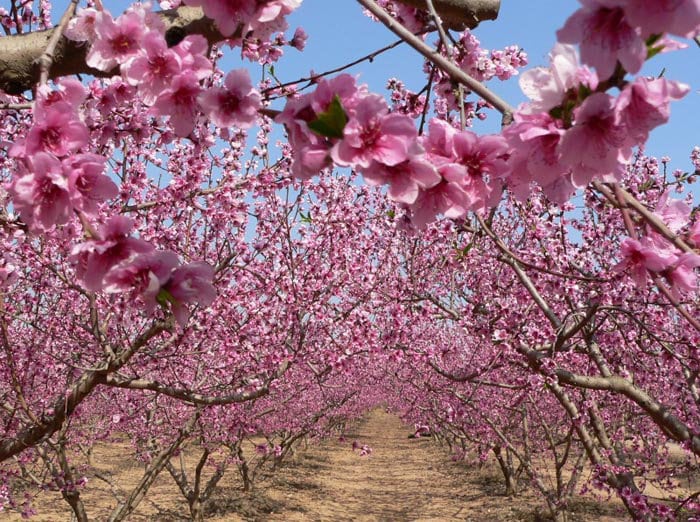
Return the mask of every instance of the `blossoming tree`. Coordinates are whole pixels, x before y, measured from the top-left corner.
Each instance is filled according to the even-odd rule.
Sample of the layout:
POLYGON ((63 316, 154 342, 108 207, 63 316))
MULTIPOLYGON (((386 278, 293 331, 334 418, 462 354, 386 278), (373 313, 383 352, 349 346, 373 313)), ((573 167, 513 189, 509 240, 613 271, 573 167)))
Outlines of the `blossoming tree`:
POLYGON ((282 58, 285 46, 304 49, 304 30, 286 36, 286 18, 302 0, 188 0, 163 2, 163 12, 141 3, 114 14, 98 1, 81 7, 73 0, 59 19, 44 1, 37 8, 13 1, 0 20, 8 36, 0 38, 2 109, 0 316, 1 460, 13 459, 16 466, 3 468, 2 500, 9 507, 30 509, 12 496, 12 481, 25 480, 58 489, 79 520, 87 520, 74 452, 120 430, 149 462, 141 484, 110 515, 115 521, 127 517, 161 471, 167 469, 186 497, 193 518, 200 519, 207 494, 200 481, 174 469, 170 459, 185 442, 197 440, 203 467, 216 447, 236 448, 244 433, 268 437, 259 455, 282 454, 288 441, 384 401, 408 418, 460 443, 475 442, 495 454, 514 493, 511 459, 516 458, 557 518, 563 518, 584 459, 595 469, 594 485, 615 491, 635 519, 673 518, 675 509, 697 509, 693 495, 651 502, 639 478, 663 481, 667 462, 652 449, 677 444, 691 457, 700 455, 697 292, 700 228, 687 187, 700 167, 700 148, 692 152, 693 170, 670 180, 643 148, 652 130, 668 122, 672 102, 688 95, 691 87, 669 78, 639 76, 644 62, 681 48, 700 31, 700 0, 586 0, 558 32, 549 65, 522 72, 519 83, 530 101, 516 108, 485 87, 488 80, 508 80, 528 63, 519 46, 487 53, 468 29, 498 14, 497 0, 357 1, 367 12, 426 58, 426 89, 412 93, 397 79, 389 83, 390 101, 348 74, 312 76, 308 93, 296 83, 280 83, 269 65, 282 58), (223 70, 230 49, 267 67, 255 86, 246 67, 223 70), (490 108, 501 114, 502 132, 484 135, 469 129, 490 108), (556 467, 557 487, 544 485, 535 453, 548 452, 556 467), (286 140, 273 146, 275 129, 284 129, 286 140), (36 479, 35 465, 47 470, 46 481, 36 479), (409 383, 415 393, 394 393, 409 383))

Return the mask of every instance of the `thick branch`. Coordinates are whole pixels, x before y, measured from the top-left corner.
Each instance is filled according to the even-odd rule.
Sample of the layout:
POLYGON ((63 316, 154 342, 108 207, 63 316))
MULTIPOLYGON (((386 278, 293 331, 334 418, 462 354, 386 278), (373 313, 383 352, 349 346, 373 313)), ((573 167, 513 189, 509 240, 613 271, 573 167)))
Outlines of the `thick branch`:
MULTIPOLYGON (((498 15, 500 7, 500 0, 431 0, 442 21, 448 28, 456 30, 463 30, 466 28, 475 28, 481 22, 485 20, 495 20, 498 15)), ((415 7, 423 9, 427 9, 427 2, 424 0, 398 0, 403 3, 415 7)))
MULTIPOLYGON (((0 41, 0 89, 9 94, 18 95, 33 88, 39 81, 41 72, 40 59, 55 36, 58 27, 53 29, 3 37, 0 41)), ((166 25, 166 41, 173 46, 190 34, 201 34, 212 44, 224 39, 215 27, 212 21, 204 16, 201 8, 182 7, 157 13, 166 25)), ((89 46, 86 42, 74 42, 61 35, 53 50, 52 63, 47 78, 54 78, 76 74, 89 74, 99 77, 108 77, 118 74, 117 70, 106 72, 90 68, 85 62, 89 46)))
MULTIPOLYGON (((0 90, 12 95, 19 95, 33 88, 40 81, 42 57, 48 48, 52 51, 51 62, 48 79, 77 74, 88 74, 98 77, 109 77, 119 73, 117 69, 107 72, 90 68, 85 62, 89 44, 70 40, 61 35, 56 42, 56 35, 63 27, 59 27, 47 30, 2 37, 0 47, 0 90)), ((173 46, 189 34, 201 34, 212 44, 222 41, 224 37, 217 29, 212 20, 204 16, 201 8, 184 7, 158 12, 166 27, 166 41, 173 46)), ((497 17, 501 0, 433 0, 435 7, 446 26, 455 29, 474 28, 483 20, 492 20, 497 17)), ((421 0, 399 0, 408 5, 425 9, 427 4, 421 0)))
POLYGON ((54 402, 51 414, 43 416, 39 422, 15 435, 8 435, 0 438, 0 462, 17 454, 47 438, 60 429, 66 419, 70 417, 82 401, 99 385, 104 383, 108 374, 116 371, 127 363, 135 353, 149 341, 170 327, 167 323, 157 322, 144 333, 135 339, 129 348, 125 350, 116 358, 108 362, 103 369, 85 372, 69 390, 67 394, 63 395, 54 402))
MULTIPOLYGON (((692 450, 695 454, 700 455, 700 435, 695 433, 679 418, 669 411, 669 409, 660 403, 632 382, 619 376, 593 376, 576 374, 562 368, 557 368, 554 373, 560 383, 578 388, 616 392, 628 398, 640 407, 665 433, 678 442, 689 441, 692 450)), ((539 371, 544 354, 521 345, 518 350, 527 356, 530 366, 539 371)))
POLYGON ((471 91, 489 103, 503 115, 503 125, 509 124, 512 120, 512 114, 515 109, 509 104, 481 83, 463 71, 448 59, 424 42, 396 20, 373 0, 356 0, 367 9, 390 30, 402 39, 445 73, 454 81, 463 85, 471 91))
POLYGON ((251 400, 261 397, 269 393, 269 388, 267 385, 252 391, 235 393, 219 396, 211 396, 195 392, 191 390, 178 388, 161 383, 157 381, 135 378, 130 378, 114 375, 110 375, 105 377, 104 384, 107 386, 135 390, 144 390, 151 391, 193 404, 200 405, 222 405, 245 402, 251 400))

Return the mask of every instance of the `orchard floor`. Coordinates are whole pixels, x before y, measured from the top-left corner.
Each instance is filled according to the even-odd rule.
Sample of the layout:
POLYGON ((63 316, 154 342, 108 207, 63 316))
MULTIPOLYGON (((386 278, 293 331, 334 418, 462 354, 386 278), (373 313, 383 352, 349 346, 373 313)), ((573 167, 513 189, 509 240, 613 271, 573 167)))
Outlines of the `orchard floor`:
MULTIPOLYGON (((222 482, 209 507, 207 521, 285 521, 425 521, 545 521, 537 512, 542 504, 531 491, 514 498, 505 497, 496 468, 487 465, 480 469, 451 461, 445 451, 428 438, 409 439, 410 430, 399 419, 380 410, 374 410, 343 441, 333 440, 300 451, 273 475, 257 485, 252 495, 243 497, 235 480, 235 470, 230 470, 229 480, 222 482), (372 448, 371 455, 362 457, 350 446, 355 440, 372 448)), ((187 520, 187 509, 171 478, 164 472, 130 520, 139 522, 187 520)), ((619 504, 579 498, 575 503, 573 521, 593 521, 610 522, 624 520, 619 504)), ((118 448, 106 448, 96 461, 100 467, 117 469, 114 479, 125 485, 138 480, 141 467, 125 461, 118 448)), ((65 503, 55 494, 46 494, 36 499, 37 521, 70 521, 65 503)), ((91 490, 105 485, 92 478, 83 495, 91 519, 101 520, 113 501, 106 491, 91 490)), ((6 520, 20 520, 10 515, 6 520)))

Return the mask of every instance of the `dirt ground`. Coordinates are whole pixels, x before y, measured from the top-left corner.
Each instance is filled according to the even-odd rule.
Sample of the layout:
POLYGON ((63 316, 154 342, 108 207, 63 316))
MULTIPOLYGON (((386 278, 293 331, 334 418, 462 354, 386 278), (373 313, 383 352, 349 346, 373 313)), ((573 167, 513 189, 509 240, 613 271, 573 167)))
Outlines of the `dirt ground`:
MULTIPOLYGON (((333 440, 300 451, 285 465, 267 479, 257 484, 252 495, 242 495, 235 470, 229 470, 209 505, 207 520, 236 522, 243 521, 364 521, 522 521, 535 522, 546 519, 537 514, 543 503, 530 491, 512 499, 503 495, 504 489, 495 467, 488 465, 480 469, 451 461, 445 451, 428 438, 412 439, 407 436, 412 432, 395 417, 377 409, 345 436, 345 441, 333 440), (363 457, 351 447, 353 441, 371 446, 372 454, 363 457)), ((164 471, 130 520, 138 522, 187 520, 187 507, 169 475, 164 471)), ((99 471, 113 470, 114 481, 125 488, 139 480, 141 468, 137 462, 128 462, 120 448, 102 448, 94 461, 99 471)), ((576 502, 573 521, 592 521, 609 522, 625 520, 619 503, 581 499, 576 502)), ((91 520, 104 520, 115 503, 105 484, 93 477, 82 493, 91 520)), ((31 520, 58 522, 71 520, 67 506, 56 493, 45 493, 36 499, 37 516, 31 520)), ((0 520, 19 521, 19 516, 0 513, 0 520)))

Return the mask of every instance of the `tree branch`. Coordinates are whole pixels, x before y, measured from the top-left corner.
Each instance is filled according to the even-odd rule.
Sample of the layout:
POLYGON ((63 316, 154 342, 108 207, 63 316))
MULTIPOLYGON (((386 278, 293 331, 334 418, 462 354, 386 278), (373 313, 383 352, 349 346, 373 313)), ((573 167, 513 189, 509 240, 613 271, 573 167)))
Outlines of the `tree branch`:
MULTIPOLYGON (((500 7, 500 0, 431 0, 444 25, 450 29, 457 30, 463 30, 467 28, 475 28, 481 22, 485 20, 495 20, 498 15, 500 7)), ((398 0, 403 3, 411 6, 426 10, 428 8, 426 0, 398 0)))
MULTIPOLYGON (((85 59, 90 46, 84 42, 75 42, 62 35, 63 24, 51 29, 3 37, 0 41, 0 90, 11 95, 19 95, 33 88, 40 80, 42 69, 46 69, 46 52, 50 51, 51 66, 45 79, 50 79, 77 74, 88 74, 98 77, 110 77, 118 73, 117 69, 105 72, 87 66, 85 59)), ((165 37, 169 45, 176 45, 186 36, 192 34, 203 35, 212 45, 225 39, 215 26, 212 20, 204 16, 201 9, 183 6, 176 9, 165 10, 157 13, 165 24, 166 28, 165 37)), ((491 20, 497 17, 500 6, 500 0, 433 0, 436 9, 447 26, 454 29, 474 28, 483 20, 491 20)), ((426 3, 421 0, 398 0, 403 3, 426 10, 426 3)))
MULTIPOLYGON (((0 41, 0 89, 10 95, 18 95, 30 89, 39 82, 41 74, 41 56, 55 44, 52 50, 52 64, 47 76, 49 79, 76 74, 90 74, 97 77, 109 77, 119 73, 117 69, 106 72, 91 68, 85 62, 89 46, 84 42, 75 42, 62 35, 56 40, 56 34, 60 34, 61 25, 48 30, 3 37, 0 41)), ((176 9, 162 11, 158 13, 166 27, 165 37, 170 45, 176 45, 188 34, 201 34, 212 44, 224 39, 211 20, 205 17, 201 8, 181 7, 176 9)))
MULTIPOLYGON (((491 90, 456 66, 448 59, 437 52, 396 20, 385 10, 373 0, 356 0, 381 21, 384 25, 444 72, 453 80, 462 85, 489 103, 503 115, 503 125, 509 124, 512 120, 512 114, 515 109, 491 90)), ((439 2, 435 2, 439 13, 439 2)))
POLYGON ((29 447, 33 446, 60 429, 66 419, 70 417, 82 401, 99 385, 104 383, 109 373, 116 371, 127 363, 136 352, 148 343, 152 339, 170 327, 169 323, 155 322, 151 327, 133 341, 130 346, 121 353, 114 359, 106 363, 102 369, 86 371, 68 391, 65 395, 61 395, 53 404, 50 414, 44 415, 38 422, 15 435, 6 435, 0 438, 0 462, 20 453, 29 447))

